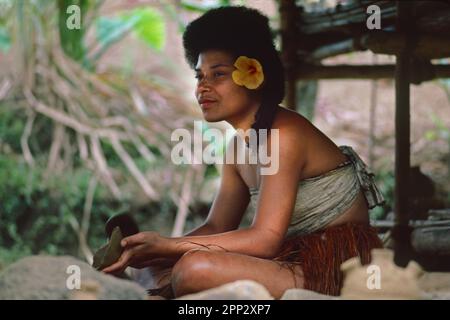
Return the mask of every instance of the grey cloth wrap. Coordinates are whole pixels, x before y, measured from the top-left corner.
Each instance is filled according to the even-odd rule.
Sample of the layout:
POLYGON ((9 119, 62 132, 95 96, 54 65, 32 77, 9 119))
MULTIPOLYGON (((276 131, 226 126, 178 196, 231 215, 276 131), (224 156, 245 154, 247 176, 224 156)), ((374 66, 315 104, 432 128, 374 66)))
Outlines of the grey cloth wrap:
MULTIPOLYGON (((319 176, 305 179, 300 181, 296 201, 291 220, 286 236, 289 237, 295 235, 305 235, 322 229, 344 212, 351 207, 360 190, 362 190, 368 205, 370 209, 384 202, 384 198, 375 183, 374 175, 351 147, 347 146, 339 146, 340 150, 347 156, 348 160, 340 165, 336 168, 319 176)), ((255 188, 250 188, 250 210, 255 211, 257 206, 259 190, 255 188)))

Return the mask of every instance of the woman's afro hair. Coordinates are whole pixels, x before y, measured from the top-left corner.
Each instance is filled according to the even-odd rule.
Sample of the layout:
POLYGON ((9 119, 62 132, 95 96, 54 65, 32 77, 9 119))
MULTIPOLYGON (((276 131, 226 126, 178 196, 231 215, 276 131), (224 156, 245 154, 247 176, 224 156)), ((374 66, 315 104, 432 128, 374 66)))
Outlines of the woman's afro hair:
POLYGON ((212 49, 223 50, 233 55, 234 59, 242 55, 257 59, 262 64, 265 77, 265 81, 262 90, 264 99, 268 102, 277 104, 280 103, 284 96, 284 72, 282 64, 273 42, 274 36, 270 28, 268 18, 257 10, 242 6, 228 6, 211 9, 188 25, 183 35, 183 43, 186 59, 191 68, 195 67, 200 53, 212 49))

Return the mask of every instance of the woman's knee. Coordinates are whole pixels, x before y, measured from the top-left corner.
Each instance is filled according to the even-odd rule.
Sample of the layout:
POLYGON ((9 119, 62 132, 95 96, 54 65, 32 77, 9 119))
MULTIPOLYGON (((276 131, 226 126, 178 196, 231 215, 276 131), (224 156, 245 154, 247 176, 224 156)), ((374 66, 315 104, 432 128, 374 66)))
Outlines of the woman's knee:
POLYGON ((207 250, 191 250, 184 254, 173 267, 172 272, 172 285, 176 296, 178 296, 194 292, 201 290, 202 287, 206 287, 206 282, 208 282, 212 275, 212 267, 215 254, 207 250))

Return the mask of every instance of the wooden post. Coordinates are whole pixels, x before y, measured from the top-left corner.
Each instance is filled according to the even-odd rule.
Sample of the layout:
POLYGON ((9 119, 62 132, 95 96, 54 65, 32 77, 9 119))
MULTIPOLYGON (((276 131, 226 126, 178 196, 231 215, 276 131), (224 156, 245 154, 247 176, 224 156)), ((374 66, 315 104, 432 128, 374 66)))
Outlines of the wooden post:
POLYGON ((297 78, 295 72, 297 61, 296 50, 298 38, 296 40, 296 20, 298 15, 296 13, 298 9, 295 3, 295 0, 280 0, 279 10, 280 14, 280 25, 282 45, 281 56, 285 70, 286 83, 285 106, 293 110, 296 110, 296 86, 297 78))
POLYGON ((392 230, 392 235, 394 243, 395 263, 400 266, 406 266, 411 256, 411 230, 409 226, 408 197, 410 162, 410 74, 412 45, 411 42, 411 33, 413 30, 409 29, 412 21, 411 8, 411 3, 403 1, 397 1, 397 22, 396 27, 398 32, 403 32, 408 39, 404 47, 396 56, 395 82, 396 96, 395 131, 395 191, 394 195, 395 199, 395 213, 394 226, 392 230))

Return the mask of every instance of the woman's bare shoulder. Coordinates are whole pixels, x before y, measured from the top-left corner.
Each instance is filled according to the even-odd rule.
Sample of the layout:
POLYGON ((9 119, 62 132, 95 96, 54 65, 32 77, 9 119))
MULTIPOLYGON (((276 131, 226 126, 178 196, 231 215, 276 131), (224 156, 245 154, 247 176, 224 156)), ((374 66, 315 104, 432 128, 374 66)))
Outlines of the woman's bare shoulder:
POLYGON ((281 129, 285 127, 293 129, 294 128, 299 128, 303 130, 306 130, 313 126, 307 119, 297 112, 293 110, 288 109, 282 106, 278 106, 277 112, 273 124, 273 128, 277 128, 281 129))
POLYGON ((278 129, 281 135, 287 136, 293 139, 297 139, 297 144, 301 144, 303 140, 306 143, 308 136, 313 135, 314 127, 308 120, 298 113, 296 111, 290 110, 284 107, 279 107, 273 123, 272 129, 278 129))

